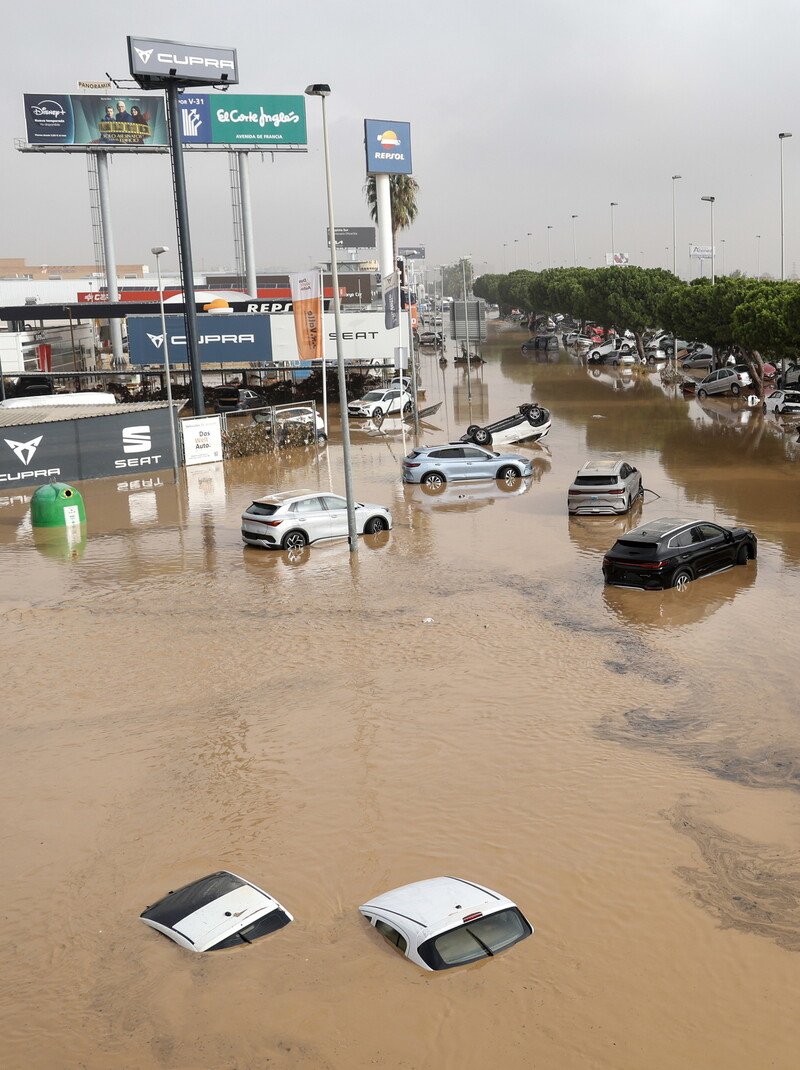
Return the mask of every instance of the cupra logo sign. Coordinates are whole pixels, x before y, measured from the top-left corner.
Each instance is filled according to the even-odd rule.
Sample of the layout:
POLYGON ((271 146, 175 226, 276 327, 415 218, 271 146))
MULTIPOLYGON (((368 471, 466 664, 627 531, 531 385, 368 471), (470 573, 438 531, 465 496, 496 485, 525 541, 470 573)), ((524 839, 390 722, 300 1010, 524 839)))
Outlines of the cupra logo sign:
POLYGON ((138 47, 134 46, 136 52, 143 64, 144 63, 148 63, 152 54, 155 49, 151 48, 146 50, 140 49, 138 47))
POLYGON ((43 436, 38 437, 25 443, 6 439, 4 440, 24 466, 29 464, 42 440, 43 436))
POLYGON ((390 150, 398 147, 402 144, 396 132, 392 130, 387 130, 377 136, 377 140, 385 150, 390 150))

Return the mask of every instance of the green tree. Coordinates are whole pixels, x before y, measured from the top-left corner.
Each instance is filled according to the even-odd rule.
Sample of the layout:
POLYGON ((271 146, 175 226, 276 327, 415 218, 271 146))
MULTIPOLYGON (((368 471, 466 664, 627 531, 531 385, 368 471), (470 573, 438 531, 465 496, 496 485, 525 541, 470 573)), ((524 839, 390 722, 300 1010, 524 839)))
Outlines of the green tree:
POLYGON ((453 298, 455 300, 463 300, 464 284, 466 278, 467 297, 473 290, 473 283, 474 279, 472 265, 469 259, 464 258, 443 267, 443 278, 444 296, 453 298))
POLYGON ((798 351, 798 318, 800 314, 800 296, 796 283, 777 282, 758 280, 755 284, 748 287, 741 300, 732 313, 731 334, 740 349, 758 390, 759 396, 763 396, 763 354, 780 361, 788 356, 796 356, 798 351))
POLYGON ((650 269, 633 266, 623 268, 615 267, 599 268, 588 274, 588 306, 592 313, 592 317, 604 325, 630 330, 636 339, 637 351, 641 360, 645 359, 643 336, 645 331, 657 323, 663 299, 676 283, 676 277, 670 272, 660 268, 650 269))
MULTIPOLYGON (((417 197, 419 186, 413 176, 403 174, 389 175, 391 201, 393 260, 397 259, 397 233, 411 226, 418 214, 417 197)), ((364 191, 372 219, 377 223, 378 218, 376 176, 369 176, 364 187, 364 191)))

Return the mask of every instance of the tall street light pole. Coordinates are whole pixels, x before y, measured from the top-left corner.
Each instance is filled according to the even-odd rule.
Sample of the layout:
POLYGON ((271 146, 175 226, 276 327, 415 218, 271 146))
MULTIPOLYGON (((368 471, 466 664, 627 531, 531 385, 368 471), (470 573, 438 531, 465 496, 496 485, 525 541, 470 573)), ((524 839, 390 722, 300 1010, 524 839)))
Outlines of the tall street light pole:
POLYGON ((331 257, 331 276, 333 295, 340 405, 345 493, 347 508, 349 550, 353 553, 358 552, 358 546, 352 478, 350 442, 345 368, 342 341, 341 308, 338 280, 338 268, 335 235, 334 213, 326 105, 326 100, 331 91, 329 84, 313 84, 306 87, 305 94, 320 97, 322 109, 322 124, 328 212, 329 238, 331 257))
POLYGON ((761 235, 757 233, 756 238, 756 277, 760 279, 760 245, 761 235))
POLYGON ((157 246, 151 248, 151 253, 156 257, 156 263, 162 331, 165 375, 165 383, 169 412, 169 420, 173 461, 173 467, 176 483, 178 476, 178 458, 175 427, 175 417, 173 405, 168 345, 169 341, 166 325, 164 297, 160 266, 160 256, 168 251, 168 247, 157 246))
POLYGON ((518 243, 518 239, 514 239, 514 269, 517 270, 518 266, 518 248, 517 250, 518 243))
POLYGON ((780 149, 780 226, 781 248, 781 280, 785 281, 786 276, 785 271, 785 244, 784 221, 784 162, 783 145, 785 139, 792 137, 792 134, 788 132, 783 132, 778 134, 780 149))
POLYGON ((575 221, 579 216, 576 214, 572 214, 571 217, 572 223, 573 263, 573 267, 577 267, 576 235, 575 227, 576 227, 575 221))
POLYGON ((503 243, 503 274, 507 273, 507 259, 506 255, 507 243, 503 243))
POLYGON ((546 229, 547 233, 547 245, 548 265, 548 269, 552 268, 551 253, 550 232, 554 227, 551 225, 547 225, 546 229))
POLYGON ((710 204, 711 239, 711 284, 715 285, 715 260, 714 237, 714 212, 715 196, 702 196, 701 200, 710 204))
POLYGON ((725 277, 725 249, 726 239, 720 239, 722 250, 722 276, 725 277))
POLYGON ((612 264, 613 265, 615 261, 615 247, 614 224, 614 208, 618 206, 618 202, 610 202, 611 235, 611 242, 612 264))
POLYGON ((467 257, 462 257, 462 273, 463 295, 464 311, 465 333, 466 349, 467 369, 468 377, 467 381, 468 387, 468 399, 470 403, 472 399, 471 386, 470 344, 468 315, 467 298, 466 267, 467 257))
POLYGON ((533 271, 532 250, 532 240, 533 236, 531 232, 527 232, 528 246, 528 264, 529 270, 533 271))
POLYGON ((673 258, 673 274, 677 276, 677 234, 676 211, 676 181, 681 179, 681 175, 676 174, 672 176, 672 236, 673 258))

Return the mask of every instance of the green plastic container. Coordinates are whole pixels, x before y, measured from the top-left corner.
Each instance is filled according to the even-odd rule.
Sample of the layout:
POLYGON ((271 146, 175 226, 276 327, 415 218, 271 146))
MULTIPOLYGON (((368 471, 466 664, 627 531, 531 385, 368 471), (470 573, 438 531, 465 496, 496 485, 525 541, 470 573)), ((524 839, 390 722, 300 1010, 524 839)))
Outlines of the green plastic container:
POLYGON ((78 527, 86 522, 85 508, 82 496, 77 490, 68 484, 55 482, 37 488, 31 499, 31 519, 33 528, 59 528, 78 527))

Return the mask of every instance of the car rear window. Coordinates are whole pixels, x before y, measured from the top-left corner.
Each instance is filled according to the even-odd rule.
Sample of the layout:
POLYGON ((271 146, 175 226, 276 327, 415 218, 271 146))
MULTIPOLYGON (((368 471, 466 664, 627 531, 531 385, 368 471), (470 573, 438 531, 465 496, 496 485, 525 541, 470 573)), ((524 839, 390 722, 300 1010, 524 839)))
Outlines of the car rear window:
POLYGON ((182 919, 236 889, 247 884, 242 879, 226 871, 220 871, 200 880, 172 891, 156 903, 149 907, 140 916, 155 921, 167 927, 172 927, 182 919))
POLYGON ((645 559, 653 557, 658 550, 659 544, 652 542, 643 542, 636 540, 626 540, 622 539, 615 543, 614 550, 622 551, 627 558, 640 558, 645 559))
POLYGON ((600 486, 617 483, 617 476, 613 474, 602 476, 603 475, 594 476, 577 476, 574 483, 579 486, 600 486))
POLYGON ((251 943, 260 938, 270 934, 286 926, 290 920, 289 916, 281 909, 275 909, 256 921, 225 938, 208 949, 210 951, 228 948, 246 943, 251 943))
POLYGON ((257 502, 253 502, 246 512, 251 515, 264 516, 272 516, 277 510, 278 506, 274 504, 257 502))
POLYGON ((419 949, 420 958, 435 971, 465 964, 497 954, 531 934, 532 930, 530 925, 518 909, 513 907, 474 920, 439 935, 423 943, 419 949))

